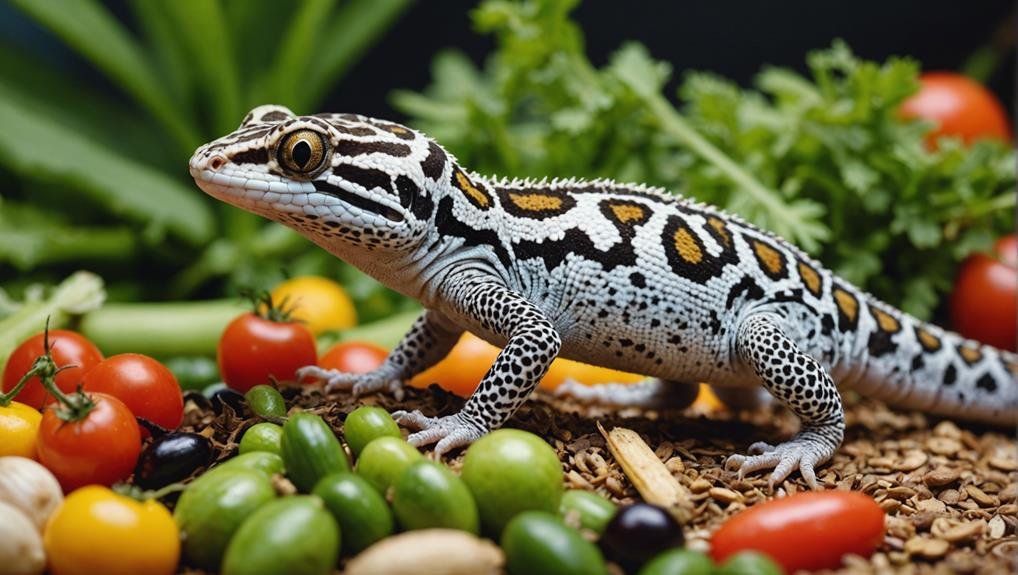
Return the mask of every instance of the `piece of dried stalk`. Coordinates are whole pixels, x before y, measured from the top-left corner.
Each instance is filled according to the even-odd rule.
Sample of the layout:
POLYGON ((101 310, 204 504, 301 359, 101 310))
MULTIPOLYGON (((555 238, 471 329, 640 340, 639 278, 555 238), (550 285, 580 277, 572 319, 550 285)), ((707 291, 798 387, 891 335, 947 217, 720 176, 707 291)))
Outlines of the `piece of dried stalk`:
POLYGON ((682 522, 689 520, 692 513, 691 493, 676 480, 643 439, 633 430, 617 427, 607 432, 598 421, 597 426, 600 433, 605 437, 609 450, 629 479, 645 501, 669 510, 682 522))

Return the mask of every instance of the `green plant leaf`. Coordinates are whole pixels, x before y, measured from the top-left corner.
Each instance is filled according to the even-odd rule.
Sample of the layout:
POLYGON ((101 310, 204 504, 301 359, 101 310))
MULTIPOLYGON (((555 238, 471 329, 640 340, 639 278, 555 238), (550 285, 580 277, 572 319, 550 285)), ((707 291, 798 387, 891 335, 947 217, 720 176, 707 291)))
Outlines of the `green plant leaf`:
POLYGON ((224 134, 236 128, 245 112, 240 93, 240 80, 235 60, 232 39, 226 24, 220 0, 174 0, 162 3, 178 34, 190 61, 200 76, 200 85, 212 100, 212 129, 215 134, 224 134))
POLYGON ((150 48, 160 67, 164 82, 178 104, 179 108, 190 115, 192 111, 193 98, 196 87, 201 78, 196 74, 178 33, 167 14, 165 3, 146 0, 131 0, 130 5, 137 21, 144 32, 150 48))
POLYGON ((277 50, 273 65, 265 76, 271 92, 267 99, 273 102, 291 107, 300 104, 297 94, 304 89, 304 77, 315 58, 320 57, 317 48, 321 41, 321 32, 328 21, 328 17, 335 5, 335 0, 303 0, 292 19, 277 50))
POLYGON ((303 86, 295 103, 298 109, 305 110, 313 108, 366 49, 370 47, 411 4, 411 0, 351 0, 344 3, 335 14, 322 39, 314 60, 303 81, 303 86))
POLYGON ((8 262, 23 271, 32 269, 40 265, 58 263, 72 263, 79 265, 84 261, 116 261, 125 259, 134 253, 136 246, 133 233, 127 227, 83 227, 70 225, 49 213, 28 205, 20 205, 7 201, 0 204, 0 262, 8 262))
POLYGON ((17 105, 17 100, 4 88, 0 87, 0 136, 0 162, 21 175, 43 181, 64 184, 92 197, 106 206, 111 212, 145 224, 155 231, 165 230, 191 243, 198 244, 208 241, 213 231, 211 212, 197 190, 193 191, 148 166, 129 160, 49 118, 17 105))
POLYGON ((14 5, 59 36, 63 41, 120 85, 128 93, 152 112, 183 147, 193 149, 201 142, 195 129, 174 105, 145 54, 126 30, 102 5, 94 0, 76 0, 64 2, 25 0, 11 0, 14 5))

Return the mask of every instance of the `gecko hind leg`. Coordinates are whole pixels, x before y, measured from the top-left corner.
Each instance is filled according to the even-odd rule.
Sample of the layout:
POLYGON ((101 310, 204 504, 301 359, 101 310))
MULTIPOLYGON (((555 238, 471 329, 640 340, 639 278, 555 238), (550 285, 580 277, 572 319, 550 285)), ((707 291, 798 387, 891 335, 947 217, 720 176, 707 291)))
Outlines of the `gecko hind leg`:
POLYGON ((698 385, 653 378, 649 378, 640 382, 631 384, 609 383, 593 385, 586 385, 574 380, 566 380, 554 390, 555 397, 567 397, 586 404, 603 405, 623 407, 639 407, 655 409, 665 408, 680 409, 687 407, 696 399, 699 389, 698 385))
POLYGON ((771 486, 782 481, 797 467, 810 487, 817 489, 815 467, 831 459, 843 440, 845 424, 840 396, 831 378, 815 359, 804 353, 780 330, 781 317, 770 314, 752 315, 745 320, 738 331, 736 347, 741 359, 751 366, 765 388, 779 401, 799 417, 802 422, 801 430, 789 441, 773 446, 763 442, 755 443, 749 447, 750 455, 731 455, 726 462, 726 468, 737 471, 741 475, 762 469, 774 469, 770 477, 771 486))

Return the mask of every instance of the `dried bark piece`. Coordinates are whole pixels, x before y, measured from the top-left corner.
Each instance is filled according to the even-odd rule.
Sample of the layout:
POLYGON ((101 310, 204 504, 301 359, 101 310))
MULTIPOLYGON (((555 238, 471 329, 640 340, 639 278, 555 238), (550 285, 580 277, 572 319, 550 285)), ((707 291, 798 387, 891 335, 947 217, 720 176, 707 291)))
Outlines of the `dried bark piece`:
POLYGON ((646 501, 672 511, 683 521, 688 519, 692 508, 690 502, 691 493, 675 479, 658 457, 635 431, 617 426, 607 433, 598 421, 598 430, 605 438, 610 451, 632 484, 646 501))

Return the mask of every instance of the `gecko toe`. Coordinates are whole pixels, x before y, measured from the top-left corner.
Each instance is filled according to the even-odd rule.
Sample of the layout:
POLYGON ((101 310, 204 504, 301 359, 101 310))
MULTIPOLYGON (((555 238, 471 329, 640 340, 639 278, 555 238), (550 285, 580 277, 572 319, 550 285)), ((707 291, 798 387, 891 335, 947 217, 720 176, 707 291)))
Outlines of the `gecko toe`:
POLYGON ((439 457, 453 449, 468 445, 485 434, 483 430, 473 424, 459 413, 449 416, 437 418, 429 418, 416 412, 401 413, 397 421, 401 426, 405 422, 409 426, 420 430, 408 436, 408 441, 411 445, 420 446, 436 443, 435 452, 439 457))

